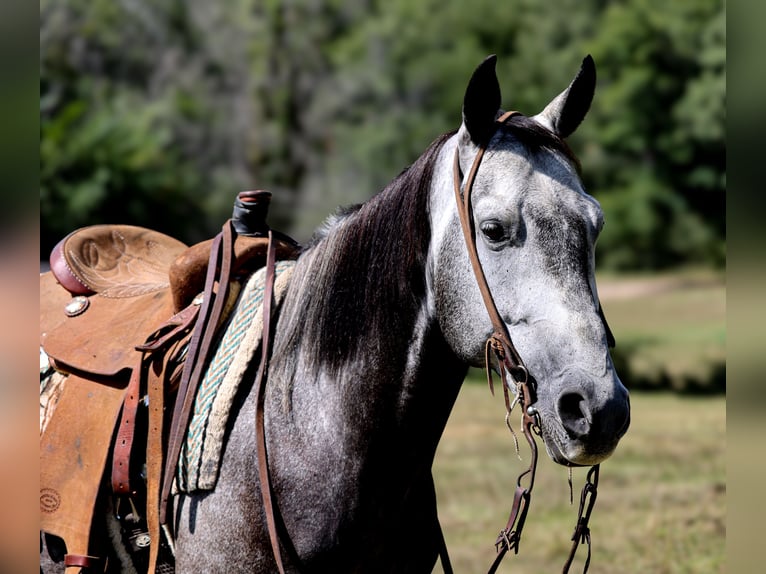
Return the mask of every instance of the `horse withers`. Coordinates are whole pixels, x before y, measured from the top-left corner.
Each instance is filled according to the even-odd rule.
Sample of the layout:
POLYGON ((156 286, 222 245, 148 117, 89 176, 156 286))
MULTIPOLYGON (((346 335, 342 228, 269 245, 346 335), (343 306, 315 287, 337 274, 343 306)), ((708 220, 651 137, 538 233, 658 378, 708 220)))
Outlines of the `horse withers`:
MULTIPOLYGON (((456 172, 462 189, 480 150, 484 155, 472 182, 471 212, 476 254, 499 315, 528 372, 541 433, 549 456, 562 466, 596 465, 611 455, 629 426, 629 398, 609 355, 609 332, 601 311, 594 275, 594 246, 604 219, 599 205, 582 187, 579 164, 564 141, 584 119, 595 90, 595 67, 588 56, 572 84, 535 116, 512 115, 499 126, 501 98, 493 56, 480 64, 467 85, 460 128, 438 138, 411 166, 365 204, 337 211, 317 232, 298 257, 273 330, 273 351, 266 376, 264 404, 266 450, 280 555, 286 572, 431 572, 442 547, 431 468, 438 443, 469 366, 484 367, 486 340, 493 335, 493 324, 475 276, 462 232, 454 190, 456 172)), ((176 569, 180 572, 274 572, 276 565, 260 490, 255 435, 256 402, 252 368, 235 398, 214 490, 179 493, 174 499, 170 528, 175 539, 176 569)))

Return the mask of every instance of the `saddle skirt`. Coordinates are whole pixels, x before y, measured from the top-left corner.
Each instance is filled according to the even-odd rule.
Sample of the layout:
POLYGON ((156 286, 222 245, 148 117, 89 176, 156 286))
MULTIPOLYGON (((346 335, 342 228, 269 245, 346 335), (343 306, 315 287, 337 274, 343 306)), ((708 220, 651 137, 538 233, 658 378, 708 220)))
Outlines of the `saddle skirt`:
MULTIPOLYGON (((235 307, 231 314, 196 395, 194 409, 185 441, 182 446, 175 483, 175 491, 186 492, 212 490, 217 482, 229 412, 246 373, 260 357, 257 351, 261 344, 263 327, 263 302, 266 272, 265 268, 252 274, 242 289, 235 307)), ((274 288, 274 301, 277 309, 288 287, 295 264, 293 260, 277 261, 274 288)))

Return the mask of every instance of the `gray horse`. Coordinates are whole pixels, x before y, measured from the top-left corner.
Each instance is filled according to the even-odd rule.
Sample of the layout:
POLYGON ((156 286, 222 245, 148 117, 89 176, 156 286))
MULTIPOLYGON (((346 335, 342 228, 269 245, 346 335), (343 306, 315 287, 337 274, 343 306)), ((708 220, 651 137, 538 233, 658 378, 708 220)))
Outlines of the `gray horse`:
MULTIPOLYGON (((610 456, 629 424, 629 396, 615 371, 608 349, 609 333, 601 314, 594 276, 594 246, 604 219, 598 202, 584 191, 576 159, 564 141, 582 121, 594 96, 595 68, 589 56, 571 85, 534 117, 513 116, 495 130, 501 99, 493 56, 477 67, 466 90, 461 128, 438 138, 417 161, 367 203, 337 212, 318 232, 299 257, 274 330, 274 344, 265 393, 266 442, 281 551, 287 572, 431 573, 441 546, 432 468, 436 448, 469 366, 484 367, 485 343, 493 328, 474 277, 459 223, 453 184, 453 159, 458 150, 460 173, 467 175, 481 144, 487 149, 473 186, 473 214, 478 254, 498 310, 535 383, 535 404, 548 454, 557 463, 568 466, 595 465, 610 456)), ((216 488, 211 492, 177 495, 173 504, 177 572, 276 572, 259 486, 255 431, 255 385, 243 385, 235 402, 216 488)))
MULTIPOLYGON (((500 113, 500 95, 493 56, 477 68, 466 90, 461 129, 438 138, 414 164, 367 203, 340 212, 327 222, 300 256, 278 320, 265 400, 267 448, 283 554, 288 572, 432 572, 439 546, 432 465, 436 448, 469 365, 484 366, 484 343, 493 330, 473 276, 461 234, 453 191, 452 162, 457 147, 463 173, 468 173, 478 147, 500 113)), ((595 90, 595 68, 589 56, 571 85, 535 117, 515 116, 493 135, 474 186, 474 214, 479 255, 500 314, 537 385, 535 406, 541 417, 543 439, 551 459, 562 465, 593 465, 609 457, 629 425, 629 398, 611 362, 594 279, 594 244, 604 221, 598 202, 584 191, 576 159, 564 142, 584 118, 595 90)), ((181 572, 272 572, 276 570, 257 482, 253 393, 247 390, 237 405, 216 489, 208 494, 179 496, 176 503, 177 569, 181 572)))

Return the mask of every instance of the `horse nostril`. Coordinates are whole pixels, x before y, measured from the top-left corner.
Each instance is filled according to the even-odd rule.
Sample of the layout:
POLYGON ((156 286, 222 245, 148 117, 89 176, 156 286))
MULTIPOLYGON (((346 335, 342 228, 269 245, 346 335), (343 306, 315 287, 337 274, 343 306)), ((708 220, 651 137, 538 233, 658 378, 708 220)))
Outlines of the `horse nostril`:
POLYGON ((583 396, 576 392, 568 392, 561 395, 558 402, 558 413, 564 428, 571 437, 576 439, 585 437, 589 433, 591 426, 591 419, 586 400, 583 396))

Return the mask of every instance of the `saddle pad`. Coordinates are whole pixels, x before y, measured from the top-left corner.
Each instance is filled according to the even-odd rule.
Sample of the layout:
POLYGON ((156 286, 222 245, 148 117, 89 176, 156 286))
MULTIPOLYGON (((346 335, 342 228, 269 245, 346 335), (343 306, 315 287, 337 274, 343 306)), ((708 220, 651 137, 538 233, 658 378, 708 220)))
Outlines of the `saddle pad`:
MULTIPOLYGON (((263 309, 262 305, 266 272, 264 268, 252 274, 241 292, 237 305, 232 314, 198 391, 186 439, 182 447, 177 472, 176 491, 189 492, 214 489, 217 480, 224 438, 230 409, 242 379, 253 359, 257 361, 256 352, 261 343, 263 323, 263 309)), ((288 287, 295 261, 277 261, 273 298, 278 307, 288 287)))
POLYGON ((58 372, 49 365, 49 359, 42 349, 40 349, 40 433, 42 434, 51 418, 62 393, 64 385, 68 375, 58 372))

